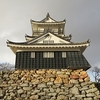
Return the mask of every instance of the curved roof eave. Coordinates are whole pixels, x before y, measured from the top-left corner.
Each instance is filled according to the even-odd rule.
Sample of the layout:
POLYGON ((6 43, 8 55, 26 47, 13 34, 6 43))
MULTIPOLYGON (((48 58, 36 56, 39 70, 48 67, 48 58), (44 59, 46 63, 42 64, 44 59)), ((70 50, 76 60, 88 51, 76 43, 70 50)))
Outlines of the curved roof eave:
POLYGON ((38 21, 32 21, 31 24, 46 24, 44 25, 51 24, 56 24, 54 25, 59 24, 65 24, 65 22, 64 21, 58 22, 43 22, 45 23, 38 21))
POLYGON ((63 21, 57 21, 50 17, 49 13, 48 12, 46 16, 43 20, 39 21, 35 21, 31 19, 30 21, 31 23, 42 24, 62 24, 66 23, 66 22, 65 18, 63 21))
POLYGON ((29 44, 31 45, 27 44, 22 44, 24 45, 19 44, 9 43, 7 45, 10 47, 20 47, 24 48, 22 47, 28 48, 41 47, 59 47, 72 48, 76 48, 80 47, 78 48, 83 47, 88 47, 90 45, 88 44, 78 45, 64 44, 53 44, 55 45, 51 44, 29 44))
POLYGON ((70 49, 80 51, 83 53, 87 47, 87 45, 81 46, 74 46, 62 45, 64 46, 60 45, 43 45, 45 46, 41 45, 33 45, 35 46, 31 45, 26 46, 28 45, 16 45, 8 44, 8 48, 9 46, 13 52, 14 51, 15 54, 17 50, 27 50, 25 51, 30 50, 32 50, 37 49, 41 51, 43 49, 58 49, 56 50, 61 49, 66 49, 68 51, 70 49), (16 51, 15 52, 15 50, 16 50, 16 51))

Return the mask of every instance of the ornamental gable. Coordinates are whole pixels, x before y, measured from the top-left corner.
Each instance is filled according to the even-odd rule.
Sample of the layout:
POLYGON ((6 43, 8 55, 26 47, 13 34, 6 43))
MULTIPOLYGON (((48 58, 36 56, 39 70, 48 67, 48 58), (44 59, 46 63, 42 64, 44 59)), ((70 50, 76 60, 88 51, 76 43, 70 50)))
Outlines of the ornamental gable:
POLYGON ((47 33, 42 35, 36 38, 29 41, 28 40, 28 44, 44 44, 42 43, 47 44, 66 44, 70 43, 70 42, 56 35, 49 32, 47 33))

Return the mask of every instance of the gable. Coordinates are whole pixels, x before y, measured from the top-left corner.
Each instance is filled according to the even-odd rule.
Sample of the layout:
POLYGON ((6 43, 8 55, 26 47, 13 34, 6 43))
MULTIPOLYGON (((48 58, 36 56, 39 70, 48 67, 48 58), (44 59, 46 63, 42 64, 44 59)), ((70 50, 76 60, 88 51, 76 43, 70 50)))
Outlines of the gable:
POLYGON ((44 22, 56 22, 54 20, 49 17, 45 19, 44 18, 44 22))
POLYGON ((47 13, 46 18, 45 18, 40 22, 50 22, 48 23, 52 22, 50 23, 55 22, 57 22, 55 20, 50 17, 49 13, 47 13))
POLYGON ((49 32, 45 34, 40 36, 37 38, 30 41, 29 40, 29 44, 34 44, 41 43, 39 44, 46 43, 50 43, 54 44, 52 43, 59 44, 66 44, 70 43, 70 42, 59 37, 49 32))

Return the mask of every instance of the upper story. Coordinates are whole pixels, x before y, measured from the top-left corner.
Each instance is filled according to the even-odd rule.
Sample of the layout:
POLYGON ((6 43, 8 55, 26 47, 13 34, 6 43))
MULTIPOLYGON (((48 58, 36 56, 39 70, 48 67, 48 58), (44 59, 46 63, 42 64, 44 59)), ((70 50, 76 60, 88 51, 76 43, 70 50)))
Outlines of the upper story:
POLYGON ((24 42, 13 42, 8 40, 7 42, 7 46, 11 48, 11 49, 16 55, 16 52, 21 51, 79 51, 83 53, 88 46, 90 45, 90 41, 88 40, 84 42, 80 42, 76 43, 71 41, 72 35, 70 35, 66 36, 64 32, 65 25, 66 21, 65 20, 61 21, 56 21, 52 18, 50 17, 49 12, 44 19, 40 21, 37 21, 31 20, 32 32, 32 36, 26 35, 25 37, 26 41, 24 42))
POLYGON ((47 32, 48 30, 53 33, 59 36, 62 36, 63 38, 64 34, 64 30, 66 21, 65 20, 61 21, 57 21, 50 17, 49 13, 48 12, 46 16, 43 20, 39 21, 30 20, 32 28, 32 36, 38 36, 42 34, 47 32))

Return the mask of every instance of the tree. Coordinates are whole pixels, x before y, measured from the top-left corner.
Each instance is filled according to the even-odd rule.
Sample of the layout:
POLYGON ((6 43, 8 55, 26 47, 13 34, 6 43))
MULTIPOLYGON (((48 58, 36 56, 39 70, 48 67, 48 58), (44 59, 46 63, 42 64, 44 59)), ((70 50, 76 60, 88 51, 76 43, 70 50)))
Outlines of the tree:
POLYGON ((5 62, 6 63, 1 63, 0 65, 0 69, 5 70, 10 70, 14 69, 14 65, 13 65, 9 63, 5 62))
POLYGON ((94 67, 94 70, 93 68, 92 73, 95 79, 95 83, 96 82, 100 83, 100 68, 96 67, 94 67))

